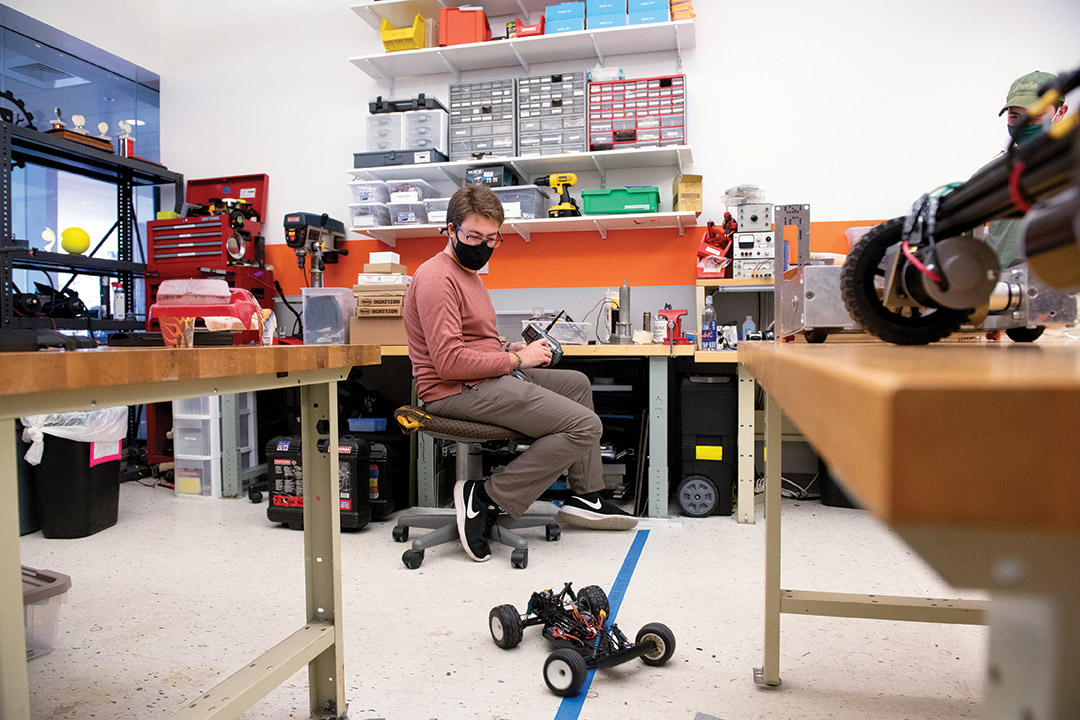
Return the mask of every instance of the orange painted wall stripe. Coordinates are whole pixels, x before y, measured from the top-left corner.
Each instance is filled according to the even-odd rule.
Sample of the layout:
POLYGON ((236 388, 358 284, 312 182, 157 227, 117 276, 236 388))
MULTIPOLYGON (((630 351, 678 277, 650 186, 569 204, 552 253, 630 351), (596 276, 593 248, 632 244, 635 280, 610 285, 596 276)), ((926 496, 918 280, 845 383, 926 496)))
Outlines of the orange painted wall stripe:
MULTIPOLYGON (((529 243, 519 236, 507 234, 505 243, 496 252, 484 282, 489 289, 554 288, 620 286, 624 279, 632 286, 694 285, 696 281, 696 252, 705 229, 701 226, 689 228, 681 238, 676 229, 610 231, 606 239, 589 232, 559 233, 533 233, 529 243)), ((352 287, 370 252, 391 250, 401 255, 401 261, 411 272, 445 246, 446 237, 401 239, 395 249, 371 239, 348 240, 345 245, 350 254, 340 258, 338 265, 326 265, 325 286, 352 287)), ((879 220, 859 221, 811 222, 811 245, 813 251, 847 253, 848 245, 844 232, 849 227, 878 224, 879 220)), ((282 243, 266 247, 267 262, 274 266, 275 277, 288 295, 298 294, 305 283, 293 251, 282 243)), ((793 243, 795 228, 787 228, 786 234, 793 243)))

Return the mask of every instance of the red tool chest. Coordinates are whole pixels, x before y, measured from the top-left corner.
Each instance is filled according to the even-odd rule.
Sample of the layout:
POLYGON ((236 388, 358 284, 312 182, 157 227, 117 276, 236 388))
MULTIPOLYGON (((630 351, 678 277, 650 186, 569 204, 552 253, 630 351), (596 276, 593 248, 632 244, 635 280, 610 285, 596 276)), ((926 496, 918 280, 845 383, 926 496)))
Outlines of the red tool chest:
POLYGON ((588 126, 590 151, 686 145, 686 106, 685 75, 677 75, 588 83, 588 126))

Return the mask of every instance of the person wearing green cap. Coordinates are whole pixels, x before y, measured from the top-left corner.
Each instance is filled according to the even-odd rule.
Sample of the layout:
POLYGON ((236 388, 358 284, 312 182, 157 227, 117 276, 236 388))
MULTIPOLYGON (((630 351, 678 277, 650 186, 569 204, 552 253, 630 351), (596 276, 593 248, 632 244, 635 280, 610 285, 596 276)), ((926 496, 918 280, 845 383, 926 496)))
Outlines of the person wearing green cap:
MULTIPOLYGON (((1060 100, 1037 117, 1032 117, 1030 123, 1025 126, 1026 109, 1039 99, 1039 88, 1056 79, 1056 74, 1040 71, 1033 71, 1018 78, 1011 84, 1003 107, 998 116, 1006 115, 1007 129, 1015 147, 1025 144, 1044 132, 1064 117, 1069 108, 1060 100)), ((997 253, 1001 268, 1006 268, 1024 258, 1021 220, 1009 219, 992 221, 988 225, 987 244, 997 253)))

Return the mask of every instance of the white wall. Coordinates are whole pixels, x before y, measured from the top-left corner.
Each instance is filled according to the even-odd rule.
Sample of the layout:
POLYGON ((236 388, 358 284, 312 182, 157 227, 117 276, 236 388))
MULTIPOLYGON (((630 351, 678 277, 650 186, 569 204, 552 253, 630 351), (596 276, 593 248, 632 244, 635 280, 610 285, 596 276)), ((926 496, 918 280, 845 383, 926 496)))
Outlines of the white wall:
MULTIPOLYGON (((1005 144, 1004 121, 996 116, 1012 79, 1033 69, 1060 71, 1079 65, 1080 4, 1072 0, 906 0, 853 0, 728 2, 697 0, 697 45, 683 57, 690 90, 690 134, 697 172, 706 175, 706 219, 722 214, 722 190, 737 183, 760 183, 774 203, 810 202, 814 220, 876 219, 903 213, 920 194, 946 182, 965 179, 1005 144)), ((272 176, 267 241, 283 241, 279 218, 291 211, 329 212, 345 219, 347 169, 354 151, 363 150, 366 102, 389 90, 350 64, 348 56, 381 52, 377 33, 349 9, 349 0, 122 0, 7 0, 11 6, 162 74, 162 159, 189 178, 265 172, 272 176)), ((674 72, 673 56, 620 57, 629 75, 674 72)), ((448 76, 398 81, 396 98, 427 90, 445 100, 448 76)), ((580 61, 561 70, 593 65, 580 61)))

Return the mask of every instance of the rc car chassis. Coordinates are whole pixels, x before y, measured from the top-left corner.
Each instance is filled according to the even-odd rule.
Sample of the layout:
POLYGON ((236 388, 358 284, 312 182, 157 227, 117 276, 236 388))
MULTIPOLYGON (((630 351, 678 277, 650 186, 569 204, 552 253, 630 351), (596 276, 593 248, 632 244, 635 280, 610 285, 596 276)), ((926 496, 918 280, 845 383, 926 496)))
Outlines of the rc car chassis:
POLYGON ((640 657, 645 664, 658 666, 665 664, 675 651, 675 639, 671 629, 660 623, 651 623, 640 628, 632 644, 614 622, 606 622, 610 609, 605 591, 596 585, 585 586, 576 593, 567 582, 559 593, 549 589, 532 593, 525 615, 520 615, 514 605, 506 604, 495 607, 489 612, 489 627, 494 643, 505 650, 520 644, 524 628, 543 624, 542 635, 557 646, 544 663, 543 676, 548 688, 558 696, 575 696, 584 684, 587 670, 616 665, 640 657))

